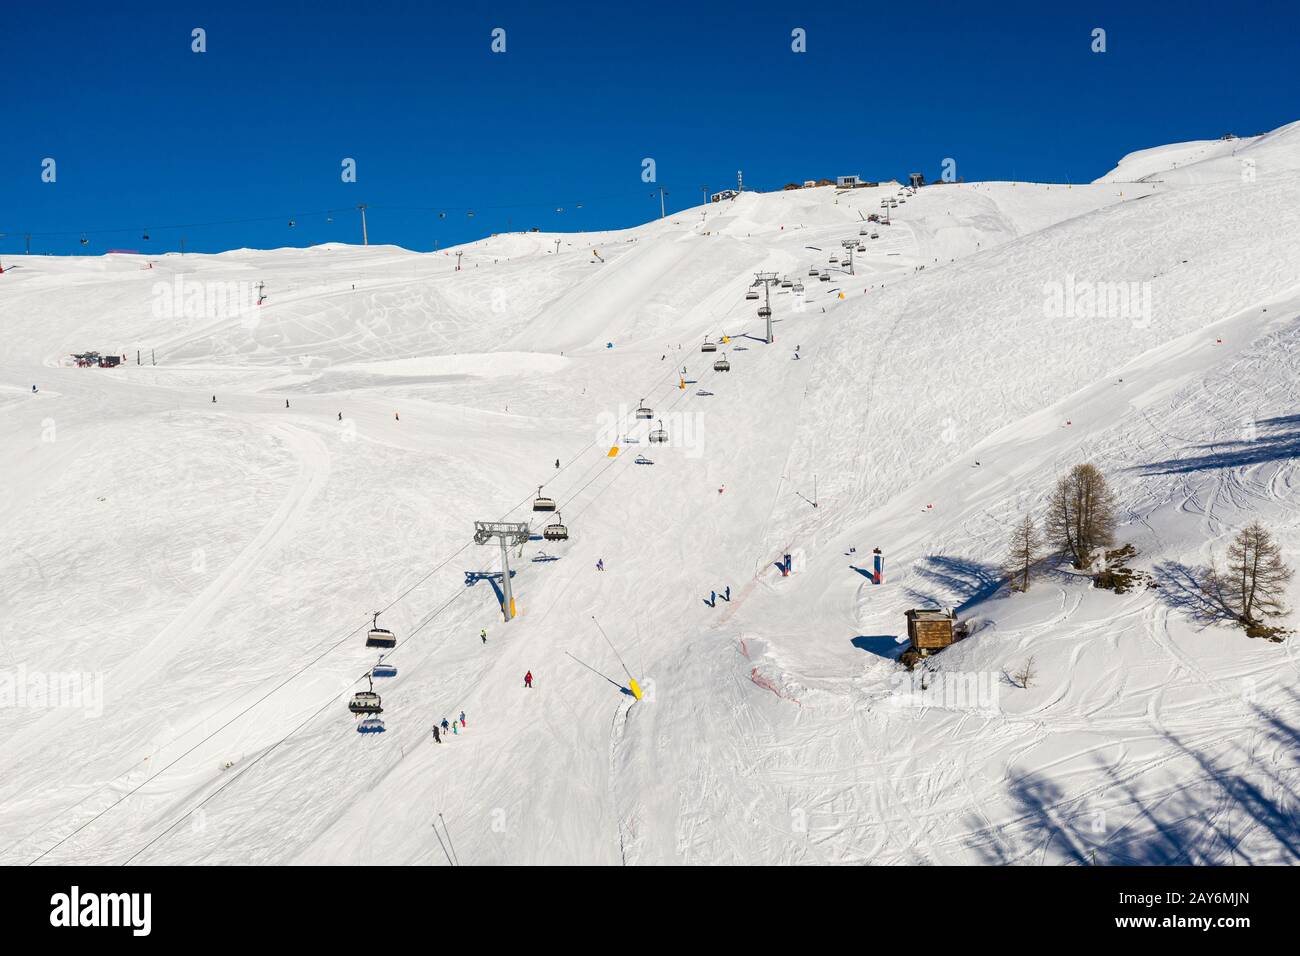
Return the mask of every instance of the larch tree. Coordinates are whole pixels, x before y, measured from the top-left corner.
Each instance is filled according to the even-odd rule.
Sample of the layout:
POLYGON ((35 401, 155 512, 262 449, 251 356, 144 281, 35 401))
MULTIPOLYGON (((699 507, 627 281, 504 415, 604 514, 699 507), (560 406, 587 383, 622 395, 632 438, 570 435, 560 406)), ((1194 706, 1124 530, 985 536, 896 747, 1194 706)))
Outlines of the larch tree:
POLYGON ((1012 582, 1013 590, 1028 591, 1033 567, 1041 555, 1042 539, 1032 516, 1027 514, 1015 528, 1011 537, 1009 551, 1005 570, 1012 582))
POLYGON ((1226 604, 1248 628, 1263 623, 1263 618, 1284 613, 1283 595, 1287 584, 1294 572, 1284 564, 1280 545, 1273 538, 1270 532, 1259 522, 1255 521, 1237 533, 1228 549, 1226 574, 1220 582, 1220 592, 1226 604))
POLYGON ((1097 548, 1113 544, 1116 520, 1114 496, 1101 473, 1095 466, 1086 463, 1077 465, 1059 481, 1050 503, 1047 521, 1047 533, 1053 546, 1079 569, 1088 567, 1097 548))

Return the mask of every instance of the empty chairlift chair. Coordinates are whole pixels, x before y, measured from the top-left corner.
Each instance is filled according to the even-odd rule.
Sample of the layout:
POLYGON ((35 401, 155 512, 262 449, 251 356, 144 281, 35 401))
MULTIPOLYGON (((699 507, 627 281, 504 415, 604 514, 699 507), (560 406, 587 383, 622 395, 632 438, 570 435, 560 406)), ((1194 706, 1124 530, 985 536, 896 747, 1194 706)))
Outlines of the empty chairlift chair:
POLYGON ((751 286, 747 291, 745 295, 746 300, 755 300, 759 298, 759 294, 757 288, 751 286))
POLYGON ((366 647, 377 647, 390 648, 395 647, 397 642, 394 633, 390 630, 378 627, 377 618, 380 612, 374 612, 373 624, 367 635, 366 647))
POLYGON ((725 356, 721 356, 713 364, 713 370, 717 372, 730 372, 730 364, 728 360, 725 356))
POLYGON ((373 715, 382 713, 381 696, 373 691, 373 680, 368 677, 369 691, 360 691, 352 695, 348 705, 349 711, 355 715, 373 715))
POLYGON ((552 512, 556 510, 556 503, 552 498, 546 497, 541 494, 542 488, 540 485, 538 489, 538 494, 533 503, 532 510, 535 512, 552 512))
POLYGON ((648 420, 653 418, 653 410, 644 404, 644 399, 641 399, 641 402, 635 413, 635 417, 640 420, 648 420))
POLYGON ((717 345, 706 338, 701 347, 701 351, 705 353, 717 352, 717 345))
POLYGON ((649 434, 648 439, 650 443, 661 444, 666 443, 668 439, 667 433, 662 426, 662 420, 659 420, 658 425, 659 427, 653 430, 649 434))
POLYGON ((563 541, 569 539, 567 528, 562 522, 562 516, 557 512, 555 521, 545 526, 543 530, 543 536, 545 540, 552 541, 563 541))

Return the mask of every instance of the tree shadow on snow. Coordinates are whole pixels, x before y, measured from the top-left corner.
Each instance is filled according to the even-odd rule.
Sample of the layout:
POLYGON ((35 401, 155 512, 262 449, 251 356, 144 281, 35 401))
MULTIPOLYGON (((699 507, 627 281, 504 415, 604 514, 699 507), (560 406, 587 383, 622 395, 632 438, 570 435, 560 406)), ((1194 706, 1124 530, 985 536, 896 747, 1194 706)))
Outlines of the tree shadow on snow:
POLYGON ((909 586, 906 591, 910 598, 919 604, 937 607, 952 606, 959 614, 992 596, 1005 583, 1005 572, 998 567, 962 558, 944 555, 930 555, 913 567, 913 571, 934 587, 932 593, 909 586))
POLYGON ((1295 759, 1276 761, 1275 753, 1296 754, 1300 731, 1275 714, 1254 706, 1243 717, 1241 741, 1226 743, 1227 751, 1213 755, 1168 732, 1161 735, 1175 750, 1181 784, 1171 791, 1164 787, 1145 793, 1139 790, 1143 777, 1126 761, 1095 768, 1110 783, 1099 788, 1089 783, 1080 796, 1068 796, 1054 782, 1034 773, 1017 773, 1007 787, 1014 808, 1011 817, 993 825, 982 815, 967 816, 971 845, 986 864, 1025 863, 1146 866, 1300 863, 1300 810, 1294 793, 1295 759))
POLYGON ((1186 613, 1194 620, 1202 624, 1236 621, 1236 615, 1215 597, 1207 585, 1208 569, 1188 566, 1176 561, 1167 561, 1153 566, 1153 576, 1158 587, 1157 592, 1160 601, 1173 609, 1186 613))
POLYGON ((1258 434, 1252 438, 1243 437, 1232 441, 1210 443, 1193 447, 1187 456, 1137 466, 1136 470, 1148 475, 1169 475, 1243 466, 1300 457, 1300 414, 1266 419, 1254 424, 1258 434))

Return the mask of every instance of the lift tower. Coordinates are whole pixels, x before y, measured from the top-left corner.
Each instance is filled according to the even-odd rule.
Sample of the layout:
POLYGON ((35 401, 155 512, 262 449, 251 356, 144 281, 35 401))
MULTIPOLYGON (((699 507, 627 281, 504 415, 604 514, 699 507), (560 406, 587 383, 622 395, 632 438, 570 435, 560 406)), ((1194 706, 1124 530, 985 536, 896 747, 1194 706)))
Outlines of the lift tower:
POLYGON ((514 545, 522 546, 530 537, 530 528, 527 523, 505 522, 485 522, 475 521, 474 542, 479 545, 485 545, 495 538, 499 540, 502 557, 502 607, 504 620, 508 622, 514 615, 514 608, 508 559, 509 546, 514 545))
POLYGON ((849 271, 850 275, 855 275, 853 264, 853 254, 859 241, 856 238, 851 240, 841 240, 842 247, 848 252, 849 260, 849 271))
POLYGON ((766 319, 766 344, 773 344, 774 340, 772 321, 772 314, 770 306, 770 285, 780 281, 776 272, 760 272, 755 274, 755 282, 764 284, 764 305, 758 309, 758 317, 766 319))

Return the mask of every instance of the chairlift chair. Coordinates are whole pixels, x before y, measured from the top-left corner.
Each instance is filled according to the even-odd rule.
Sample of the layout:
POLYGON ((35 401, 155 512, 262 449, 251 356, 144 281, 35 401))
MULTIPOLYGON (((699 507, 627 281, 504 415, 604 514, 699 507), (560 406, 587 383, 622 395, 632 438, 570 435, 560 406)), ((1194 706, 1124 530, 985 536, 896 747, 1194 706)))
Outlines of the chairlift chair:
POLYGON ((668 436, 662 425, 662 420, 658 420, 659 427, 653 430, 649 433, 648 439, 650 443, 661 444, 668 442, 668 436))
POLYGON ((755 300, 759 298, 759 294, 757 290, 751 287, 745 294, 745 300, 755 300))
POLYGON ((356 715, 370 715, 382 713, 381 696, 373 691, 373 679, 368 676, 369 691, 358 691, 352 695, 348 705, 349 711, 356 715))
POLYGON ((653 413, 652 409, 644 405, 644 399, 641 399, 641 405, 636 409, 635 416, 638 419, 643 419, 648 420, 653 418, 653 413))
POLYGON ((722 372, 730 372, 730 363, 725 357, 721 357, 713 363, 713 371, 722 372))
POLYGON ((796 282, 793 287, 793 292, 797 294, 804 292, 804 285, 800 282, 796 282))
POLYGON ((390 630, 378 627, 377 618, 380 612, 374 612, 373 626, 368 633, 366 647, 381 647, 390 648, 395 647, 397 642, 394 633, 390 630))
POLYGON ((535 512, 551 512, 556 510, 556 503, 552 498, 541 495, 542 488, 540 485, 538 489, 538 494, 533 503, 532 510, 535 512))
POLYGON ((562 516, 557 512, 555 521, 547 525, 543 530, 543 536, 545 540, 552 541, 563 541, 569 539, 567 528, 562 522, 562 516))
POLYGON ((705 353, 717 352, 717 344, 706 339, 701 347, 701 351, 705 353))
POLYGON ((768 318, 771 314, 771 308, 765 305, 758 309, 758 318, 768 318))
POLYGON ((397 670, 396 666, 389 663, 385 663, 381 655, 378 662, 372 667, 371 674, 371 678, 389 678, 397 676, 397 670))

